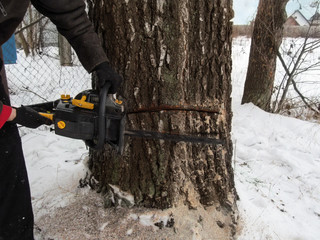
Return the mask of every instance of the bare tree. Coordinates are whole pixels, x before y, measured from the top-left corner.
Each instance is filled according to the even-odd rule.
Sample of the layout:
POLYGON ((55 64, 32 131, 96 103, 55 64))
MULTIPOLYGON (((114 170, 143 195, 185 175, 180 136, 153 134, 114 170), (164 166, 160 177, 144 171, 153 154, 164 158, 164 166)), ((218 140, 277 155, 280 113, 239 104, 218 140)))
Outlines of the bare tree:
MULTIPOLYGON (((297 44, 295 40, 290 44, 290 48, 282 51, 285 54, 281 54, 278 50, 277 55, 285 72, 285 74, 280 85, 278 86, 276 96, 273 102, 272 111, 275 112, 280 112, 284 107, 290 87, 293 87, 294 90, 298 95, 302 101, 308 108, 317 113, 319 113, 318 107, 318 103, 314 103, 300 91, 295 79, 299 74, 309 71, 320 69, 320 60, 309 63, 306 60, 309 54, 313 53, 316 49, 320 48, 320 38, 313 38, 313 36, 317 36, 319 33, 319 27, 314 24, 314 19, 312 19, 309 27, 303 42, 296 50, 294 49, 297 44), (285 57, 289 58, 289 61, 285 62, 285 57)), ((311 4, 316 8, 315 15, 318 13, 319 7, 319 1, 316 1, 311 4)))
POLYGON ((27 57, 31 52, 33 56, 37 53, 41 52, 41 50, 44 46, 43 39, 43 33, 45 29, 49 22, 48 18, 46 18, 39 13, 31 4, 28 8, 27 13, 24 18, 22 22, 15 33, 17 37, 18 44, 20 44, 24 51, 27 57))
POLYGON ((288 0, 260 0, 259 3, 257 15, 255 20, 250 53, 248 69, 245 84, 243 96, 242 100, 242 104, 251 102, 262 109, 270 111, 271 98, 273 89, 276 66, 277 53, 282 41, 283 29, 283 25, 286 19, 286 15, 285 8, 288 0))
POLYGON ((110 61, 125 78, 125 83, 122 93, 126 100, 128 115, 127 128, 210 137, 224 140, 224 145, 207 145, 127 138, 124 157, 117 156, 107 145, 104 151, 90 152, 90 168, 94 178, 99 181, 99 189, 105 196, 107 205, 117 204, 117 196, 109 185, 116 185, 124 191, 130 192, 134 197, 136 206, 163 208, 187 206, 190 210, 212 205, 215 212, 215 221, 219 220, 219 224, 214 224, 212 231, 223 239, 228 239, 235 233, 234 218, 236 194, 235 190, 232 165, 232 144, 230 136, 231 126, 231 42, 233 10, 231 0, 215 1, 195 0, 165 1, 137 1, 115 0, 102 1, 92 0, 89 4, 91 17, 104 45, 110 61))

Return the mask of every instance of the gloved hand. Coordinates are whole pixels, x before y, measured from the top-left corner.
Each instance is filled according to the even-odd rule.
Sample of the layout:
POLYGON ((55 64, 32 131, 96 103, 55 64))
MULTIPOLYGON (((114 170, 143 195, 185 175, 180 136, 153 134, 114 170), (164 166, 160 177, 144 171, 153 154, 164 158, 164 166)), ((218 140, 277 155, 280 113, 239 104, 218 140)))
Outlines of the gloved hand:
POLYGON ((49 125, 51 125, 53 122, 49 119, 40 115, 38 112, 29 107, 21 106, 23 107, 17 108, 16 109, 16 116, 13 120, 13 122, 29 128, 36 128, 44 124, 49 125))
POLYGON ((109 90, 109 93, 113 94, 116 93, 121 84, 123 80, 121 76, 114 70, 113 69, 108 62, 104 62, 100 64, 94 69, 94 70, 96 74, 98 82, 98 88, 100 89, 104 86, 106 82, 110 82, 111 84, 111 86, 109 90))

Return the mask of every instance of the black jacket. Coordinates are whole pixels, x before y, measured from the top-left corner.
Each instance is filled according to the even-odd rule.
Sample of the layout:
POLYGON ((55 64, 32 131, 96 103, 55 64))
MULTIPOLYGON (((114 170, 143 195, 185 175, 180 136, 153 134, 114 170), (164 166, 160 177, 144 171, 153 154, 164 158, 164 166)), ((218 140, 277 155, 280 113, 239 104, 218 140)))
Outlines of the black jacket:
MULTIPOLYGON (((93 27, 87 16, 85 9, 85 4, 83 0, 31 0, 34 7, 40 12, 47 17, 56 25, 59 32, 66 37, 76 52, 82 64, 87 71, 90 72, 99 64, 108 60, 102 48, 98 37, 94 31, 93 27)), ((29 0, 0 0, 0 45, 1 45, 8 40, 22 20, 29 4, 29 0)))

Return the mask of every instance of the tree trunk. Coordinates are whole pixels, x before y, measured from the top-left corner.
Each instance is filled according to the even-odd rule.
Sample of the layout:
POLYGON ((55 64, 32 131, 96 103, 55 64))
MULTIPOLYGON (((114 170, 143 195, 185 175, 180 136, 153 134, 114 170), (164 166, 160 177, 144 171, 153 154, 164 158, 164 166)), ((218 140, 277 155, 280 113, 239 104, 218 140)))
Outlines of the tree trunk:
POLYGON ((67 40, 60 34, 58 34, 58 43, 59 47, 60 65, 63 66, 71 66, 73 65, 72 60, 72 55, 71 46, 67 40))
POLYGON ((200 0, 162 1, 142 1, 114 0, 104 1, 92 0, 90 4, 90 15, 102 40, 111 63, 124 76, 125 82, 121 93, 125 98, 128 113, 127 128, 210 137, 225 140, 224 145, 207 145, 127 138, 124 156, 120 157, 113 153, 107 145, 104 151, 90 153, 90 167, 95 178, 99 183, 101 192, 106 193, 110 190, 109 184, 115 185, 132 194, 136 205, 163 209, 176 206, 185 205, 192 209, 202 206, 214 206, 229 217, 235 209, 236 194, 235 190, 232 165, 231 118, 231 41, 232 25, 230 21, 233 16, 231 0, 213 1, 200 0))
POLYGON ((25 37, 22 31, 21 30, 18 34, 18 38, 21 45, 22 46, 26 56, 29 56, 30 52, 30 50, 28 42, 25 37))
POLYGON ((242 104, 251 102, 262 109, 268 111, 270 111, 271 98, 273 89, 276 66, 277 52, 282 42, 283 30, 283 25, 286 19, 286 15, 285 8, 288 0, 260 0, 259 4, 253 32, 248 68, 242 101, 242 104))
MULTIPOLYGON (((33 57, 34 55, 35 57, 35 33, 35 26, 33 25, 28 28, 27 33, 28 46, 29 46, 33 57)), ((29 19, 29 23, 32 23, 34 20, 34 11, 32 6, 30 5, 29 4, 28 11, 29 19)))

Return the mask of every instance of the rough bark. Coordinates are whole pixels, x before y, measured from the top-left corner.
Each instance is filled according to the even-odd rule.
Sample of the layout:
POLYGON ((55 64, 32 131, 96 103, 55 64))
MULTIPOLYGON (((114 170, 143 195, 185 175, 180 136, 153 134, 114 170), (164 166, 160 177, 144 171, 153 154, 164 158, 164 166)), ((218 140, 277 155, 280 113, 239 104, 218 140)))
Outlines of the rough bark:
POLYGON ((169 1, 144 1, 118 0, 102 1, 94 0, 89 3, 91 17, 102 40, 111 63, 124 76, 125 82, 121 93, 125 98, 128 114, 127 128, 205 136, 226 140, 224 145, 206 145, 128 138, 123 157, 115 155, 108 146, 101 152, 90 152, 90 167, 94 176, 99 182, 100 190, 106 193, 109 189, 109 184, 117 185, 123 190, 129 192, 134 196, 135 204, 146 207, 165 208, 182 205, 186 205, 192 209, 202 206, 213 206, 230 216, 235 206, 236 197, 232 166, 231 117, 231 42, 232 24, 229 20, 233 18, 232 1, 227 0, 217 1, 193 0, 169 1))
POLYGON ((270 106, 276 68, 277 52, 282 42, 283 30, 283 25, 286 19, 286 15, 285 8, 288 0, 260 0, 257 15, 255 20, 250 53, 248 69, 245 84, 243 96, 242 100, 242 104, 251 102, 262 109, 268 111, 270 110, 270 106))

